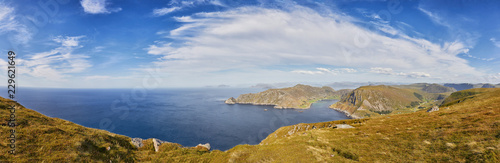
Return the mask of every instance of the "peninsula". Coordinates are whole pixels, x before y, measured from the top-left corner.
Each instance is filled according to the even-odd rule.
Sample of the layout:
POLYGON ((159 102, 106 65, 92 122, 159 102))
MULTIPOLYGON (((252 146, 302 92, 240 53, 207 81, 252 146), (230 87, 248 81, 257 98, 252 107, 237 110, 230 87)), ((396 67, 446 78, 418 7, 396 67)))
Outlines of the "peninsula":
POLYGON ((232 97, 225 101, 226 104, 241 104, 264 105, 274 105, 274 108, 283 109, 306 109, 310 108, 311 104, 315 102, 320 100, 331 99, 340 99, 340 97, 348 92, 348 90, 344 90, 336 91, 330 87, 325 86, 321 87, 314 87, 306 85, 298 84, 293 87, 284 88, 280 89, 270 89, 262 92, 256 93, 243 94, 236 98, 232 97))

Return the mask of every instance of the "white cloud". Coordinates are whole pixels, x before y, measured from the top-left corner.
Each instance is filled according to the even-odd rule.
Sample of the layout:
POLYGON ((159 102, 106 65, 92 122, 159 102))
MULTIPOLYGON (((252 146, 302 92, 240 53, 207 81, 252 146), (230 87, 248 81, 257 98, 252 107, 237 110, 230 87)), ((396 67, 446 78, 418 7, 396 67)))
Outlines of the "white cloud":
POLYGON ((435 13, 429 11, 421 7, 418 8, 418 9, 425 14, 431 19, 431 21, 437 24, 450 28, 452 28, 452 26, 445 21, 439 16, 435 13))
POLYGON ((497 41, 496 38, 490 38, 490 40, 493 44, 494 45, 499 48, 500 48, 500 41, 497 41))
POLYGON ((158 16, 162 16, 170 13, 181 9, 180 7, 171 7, 169 8, 154 9, 153 11, 153 15, 158 16))
POLYGON ((77 48, 81 48, 78 44, 79 39, 86 36, 66 37, 58 36, 52 40, 61 44, 61 46, 56 48, 49 51, 37 53, 31 55, 26 59, 18 59, 19 65, 24 71, 22 72, 34 77, 41 78, 49 80, 65 80, 70 74, 83 72, 87 69, 92 66, 87 59, 89 57, 85 55, 77 54, 73 54, 73 51, 77 48))
POLYGON ((325 74, 336 75, 342 73, 352 73, 357 72, 357 70, 350 68, 339 68, 335 69, 323 68, 316 68, 316 71, 302 70, 297 70, 291 71, 292 73, 307 74, 313 75, 320 74, 325 74))
POLYGON ((412 72, 408 73, 400 73, 400 75, 405 76, 412 78, 422 78, 431 77, 431 75, 427 73, 423 72, 412 72))
POLYGON ((84 80, 112 80, 129 79, 134 77, 132 76, 115 76, 99 75, 95 75, 91 76, 86 76, 85 75, 84 80))
POLYGON ((300 70, 295 70, 291 72, 294 72, 292 73, 307 74, 313 75, 318 74, 324 74, 324 72, 322 71, 314 71, 300 70))
POLYGON ((431 77, 431 75, 427 73, 423 72, 407 72, 409 73, 403 72, 397 72, 399 73, 394 72, 392 68, 391 68, 373 67, 372 69, 371 67, 369 72, 379 74, 390 75, 405 76, 411 78, 424 78, 431 77))
POLYGON ((217 6, 226 7, 226 5, 222 2, 219 0, 174 0, 169 3, 170 4, 168 5, 172 7, 166 7, 158 9, 154 9, 153 11, 153 15, 156 16, 163 16, 168 14, 182 9, 186 7, 194 7, 200 5, 213 5, 217 6))
MULTIPOLYGON (((287 11, 254 7, 243 7, 222 12, 200 13, 191 16, 188 23, 171 31, 168 37, 184 43, 175 45, 159 41, 147 48, 149 54, 163 56, 155 64, 163 67, 165 72, 173 74, 188 74, 192 72, 205 72, 209 73, 230 70, 249 70, 277 65, 287 65, 292 67, 296 65, 328 65, 334 67, 348 67, 352 69, 369 69, 373 67, 385 67, 405 72, 404 76, 417 77, 431 76, 427 72, 431 72, 434 77, 439 76, 447 80, 471 78, 484 74, 469 66, 467 60, 456 56, 467 51, 468 47, 459 41, 440 43, 433 43, 423 39, 410 37, 397 32, 398 37, 389 37, 360 27, 351 22, 351 18, 347 18, 336 14, 325 16, 305 7, 295 6, 287 11)), ((295 73, 310 74, 327 74, 323 69, 311 70, 296 70, 295 73)), ((382 73, 385 69, 379 69, 382 73)))
POLYGON ((207 4, 218 6, 227 6, 224 3, 219 0, 172 0, 170 3, 170 5, 175 5, 185 7, 191 7, 196 5, 200 5, 207 4))
POLYGON ((338 69, 340 72, 347 73, 353 73, 357 72, 357 70, 350 68, 342 68, 338 69))
POLYGON ((58 37, 53 38, 53 42, 54 41, 58 43, 60 43, 63 45, 61 46, 70 47, 78 46, 79 44, 79 39, 83 38, 84 37, 86 36, 79 36, 71 37, 65 36, 67 37, 60 36, 56 36, 58 37))
POLYGON ((84 10, 84 12, 91 14, 107 14, 109 13, 121 11, 121 8, 112 8, 110 9, 106 7, 107 5, 107 4, 106 0, 81 0, 80 2, 84 10))
POLYGON ((392 68, 387 68, 377 67, 373 67, 375 68, 371 68, 370 71, 370 72, 380 74, 384 74, 389 75, 393 74, 393 72, 392 68))
POLYGON ((11 41, 12 43, 19 44, 26 44, 33 36, 32 32, 30 32, 26 26, 18 21, 17 17, 14 12, 16 10, 12 7, 8 6, 2 2, 0 2, 0 35, 7 34, 11 34, 11 36, 5 37, 11 41))

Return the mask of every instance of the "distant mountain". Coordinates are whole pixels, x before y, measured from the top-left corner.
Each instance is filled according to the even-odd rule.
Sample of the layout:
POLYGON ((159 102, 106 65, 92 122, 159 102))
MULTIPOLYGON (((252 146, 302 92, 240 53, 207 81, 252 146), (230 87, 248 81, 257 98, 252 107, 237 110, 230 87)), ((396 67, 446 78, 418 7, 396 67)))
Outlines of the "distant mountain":
POLYGON ((500 88, 500 84, 495 85, 487 83, 472 84, 470 83, 462 83, 458 84, 452 83, 447 83, 443 86, 452 87, 459 91, 462 90, 470 89, 475 88, 500 88))
POLYGON ((326 85, 329 86, 335 89, 355 89, 362 86, 375 85, 395 85, 400 83, 388 82, 334 82, 326 85))
POLYGON ((376 86, 363 86, 354 90, 347 95, 342 97, 340 101, 330 106, 330 108, 344 112, 354 118, 378 116, 382 114, 401 113, 413 112, 415 110, 428 108, 441 103, 448 95, 455 91, 455 89, 435 84, 419 83, 417 84, 389 86, 382 85, 376 86))
POLYGON ((276 88, 274 85, 270 84, 266 84, 260 83, 261 84, 257 84, 250 87, 253 88, 258 88, 267 89, 271 89, 276 88))
POLYGON ((491 84, 485 84, 480 88, 495 88, 495 85, 491 84))
POLYGON ((331 99, 340 98, 342 94, 346 94, 349 90, 344 90, 337 92, 330 87, 325 86, 323 87, 314 87, 306 85, 299 84, 293 87, 278 89, 270 89, 262 92, 256 93, 243 94, 236 98, 230 98, 225 102, 228 104, 242 104, 265 105, 274 105, 275 108, 285 109, 287 108, 302 109, 306 109, 310 108, 311 104, 319 100, 326 99, 331 99))
POLYGON ((472 84, 466 83, 462 83, 458 84, 446 83, 448 84, 444 84, 444 86, 449 87, 455 88, 455 89, 459 91, 461 90, 470 89, 474 87, 474 85, 472 84))
POLYGON ((458 91, 454 88, 445 86, 437 84, 419 83, 415 83, 417 84, 403 85, 396 85, 393 87, 401 88, 412 89, 416 89, 421 90, 428 93, 440 93, 453 92, 458 91))

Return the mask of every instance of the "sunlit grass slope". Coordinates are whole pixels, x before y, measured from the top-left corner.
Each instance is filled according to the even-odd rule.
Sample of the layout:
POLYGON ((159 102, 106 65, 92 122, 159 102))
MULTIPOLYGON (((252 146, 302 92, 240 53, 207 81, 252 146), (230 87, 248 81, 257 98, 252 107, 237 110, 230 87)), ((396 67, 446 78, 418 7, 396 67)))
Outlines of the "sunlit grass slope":
MULTIPOLYGON (((354 119, 319 123, 301 124, 283 127, 272 133, 258 145, 239 145, 227 151, 214 150, 210 151, 203 148, 186 147, 173 143, 160 144, 159 151, 155 152, 151 138, 142 142, 146 145, 140 148, 133 147, 130 143, 130 138, 100 130, 86 128, 63 120, 47 117, 25 108, 19 110, 18 143, 20 153, 14 157, 7 154, 7 141, 2 141, 0 159, 5 160, 15 160, 19 162, 41 159, 51 162, 55 161, 70 162, 76 161, 127 162, 359 162, 500 162, 500 88, 466 90, 453 93, 446 99, 439 111, 432 112, 418 111, 414 113, 389 115, 362 119, 354 119), (335 129, 336 124, 349 124, 355 127, 350 129, 335 129), (108 152, 107 147, 111 147, 108 152)), ((3 102, 0 111, 2 121, 6 121, 8 114, 3 102)), ((5 133, 9 127, 3 126, 1 132, 5 133)))
MULTIPOLYGON (((16 128, 16 155, 12 155, 7 152, 12 148, 9 147, 10 143, 7 138, 10 134, 11 127, 7 126, 0 126, 1 135, 0 148, 0 162, 4 161, 9 162, 38 162, 42 161, 49 162, 80 162, 99 161, 108 162, 111 160, 115 162, 131 162, 135 160, 134 148, 130 143, 130 138, 120 135, 115 134, 102 130, 87 128, 68 121, 57 118, 51 118, 29 109, 27 109, 17 103, 16 116, 17 127, 16 128)), ((9 120, 10 113, 6 101, 11 101, 0 97, 0 123, 7 123, 9 120)))

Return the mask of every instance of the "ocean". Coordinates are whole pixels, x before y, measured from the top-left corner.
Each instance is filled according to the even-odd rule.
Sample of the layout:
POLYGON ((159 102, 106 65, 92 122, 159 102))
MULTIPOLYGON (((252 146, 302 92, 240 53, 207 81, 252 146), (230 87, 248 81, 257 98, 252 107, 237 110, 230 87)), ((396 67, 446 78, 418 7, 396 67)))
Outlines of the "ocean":
MULTIPOLYGON (((245 88, 208 88, 186 89, 157 89, 151 90, 141 89, 69 89, 35 88, 21 88, 16 91, 16 100, 27 108, 37 111, 47 116, 61 118, 88 127, 101 129, 134 138, 155 138, 170 142, 178 143, 184 146, 195 146, 201 143, 210 143, 212 149, 227 150, 239 144, 257 144, 271 133, 280 127, 302 123, 309 123, 348 119, 344 114, 328 108, 328 106, 336 102, 336 100, 327 100, 314 103, 311 108, 306 110, 286 109, 275 109, 271 106, 240 105, 242 104, 229 105, 223 102, 230 97, 236 97, 240 94, 264 91, 263 89, 245 88)), ((1 93, 2 97, 7 97, 6 93, 1 93)))

